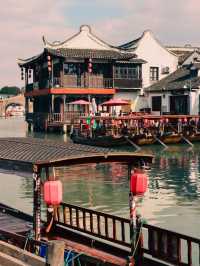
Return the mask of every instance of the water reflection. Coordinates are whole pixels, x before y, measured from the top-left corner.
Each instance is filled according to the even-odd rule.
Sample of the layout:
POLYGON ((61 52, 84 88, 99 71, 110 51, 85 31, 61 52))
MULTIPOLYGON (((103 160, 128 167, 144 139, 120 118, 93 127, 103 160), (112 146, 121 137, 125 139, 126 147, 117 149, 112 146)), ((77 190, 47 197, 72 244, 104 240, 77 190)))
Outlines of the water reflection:
MULTIPOLYGON (((200 192, 200 178, 199 174, 200 170, 200 144, 195 144, 194 150, 188 149, 188 145, 170 146, 169 150, 164 151, 160 145, 142 148, 142 151, 155 154, 155 158, 154 162, 150 170, 148 170, 149 180, 149 189, 145 196, 139 199, 138 206, 138 211, 146 218, 149 223, 155 224, 176 231, 200 237, 200 233, 198 227, 198 222, 200 218, 200 202, 199 198, 200 192)), ((125 217, 129 217, 128 196, 127 166, 116 163, 111 164, 95 164, 61 168, 57 171, 64 185, 64 201, 75 204, 111 213, 125 217)), ((32 212, 32 179, 30 175, 26 174, 16 174, 12 175, 1 171, 0 201, 17 207, 25 211, 32 212)), ((26 130, 26 126, 23 120, 0 120, 0 137, 13 136, 28 136, 46 138, 56 140, 68 141, 67 136, 53 134, 47 135, 35 133, 28 134, 26 130)))

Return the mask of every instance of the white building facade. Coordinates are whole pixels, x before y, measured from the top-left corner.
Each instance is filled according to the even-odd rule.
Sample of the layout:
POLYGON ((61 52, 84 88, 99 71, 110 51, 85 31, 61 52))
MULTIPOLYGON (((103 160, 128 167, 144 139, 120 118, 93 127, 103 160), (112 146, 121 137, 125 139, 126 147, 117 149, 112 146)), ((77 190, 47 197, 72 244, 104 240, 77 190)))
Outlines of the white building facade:
POLYGON ((174 52, 169 51, 156 39, 151 31, 149 29, 143 33, 141 37, 128 43, 122 45, 119 47, 127 50, 127 51, 135 53, 138 57, 146 61, 146 63, 142 65, 142 91, 138 94, 132 93, 135 95, 131 97, 134 99, 134 108, 137 112, 140 108, 152 107, 148 105, 148 98, 140 96, 143 95, 143 89, 147 87, 164 78, 177 69, 178 65, 178 56, 173 53, 174 52))
POLYGON ((163 114, 188 115, 200 115, 200 63, 195 63, 191 65, 183 66, 167 77, 145 89, 145 92, 148 96, 148 104, 151 108, 152 111, 158 114, 163 114))

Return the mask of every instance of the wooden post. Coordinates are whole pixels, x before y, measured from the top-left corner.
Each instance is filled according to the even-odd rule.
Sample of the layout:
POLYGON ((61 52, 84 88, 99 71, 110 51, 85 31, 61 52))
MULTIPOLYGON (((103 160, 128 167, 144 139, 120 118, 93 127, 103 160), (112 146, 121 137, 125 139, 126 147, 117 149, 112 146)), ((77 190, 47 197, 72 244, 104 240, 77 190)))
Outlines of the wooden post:
POLYGON ((34 189, 33 209, 33 217, 34 225, 33 223, 34 234, 35 240, 40 240, 40 236, 41 218, 41 184, 40 173, 38 167, 35 165, 34 164, 33 171, 34 189))
POLYGON ((137 226, 136 207, 136 195, 134 195, 131 191, 129 194, 130 213, 130 233, 131 249, 131 255, 132 257, 135 251, 136 246, 137 226))
MULTIPOLYGON (((137 237, 137 225, 136 208, 136 195, 134 195, 130 190, 129 194, 129 198, 130 216, 130 233, 131 251, 130 261, 129 265, 131 266, 135 265, 134 252, 135 252, 137 237)), ((128 165, 128 174, 129 184, 131 179, 131 174, 132 166, 130 165, 128 165)))
POLYGON ((63 266, 64 264, 64 256, 65 242, 63 241, 57 240, 53 240, 55 241, 49 241, 48 245, 47 260, 47 265, 52 266, 63 266))

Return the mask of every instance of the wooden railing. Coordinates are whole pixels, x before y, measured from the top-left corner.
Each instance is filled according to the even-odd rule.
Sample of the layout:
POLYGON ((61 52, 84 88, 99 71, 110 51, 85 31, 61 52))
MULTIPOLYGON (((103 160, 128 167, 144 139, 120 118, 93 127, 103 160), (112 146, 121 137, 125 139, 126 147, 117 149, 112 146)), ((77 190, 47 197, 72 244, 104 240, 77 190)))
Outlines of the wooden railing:
POLYGON ((111 78, 105 78, 101 75, 88 75, 87 73, 86 77, 83 76, 79 77, 76 75, 66 75, 62 77, 64 78, 60 80, 59 83, 61 87, 70 87, 75 88, 79 87, 84 88, 113 88, 113 79, 111 78))
POLYGON ((70 111, 63 113, 53 113, 48 115, 48 122, 51 123, 53 122, 58 123, 64 123, 71 122, 71 120, 75 119, 79 119, 81 117, 87 117, 88 115, 88 113, 74 112, 76 111, 71 112, 70 111))
MULTIPOLYGON (((127 247, 131 247, 130 240, 130 224, 128 219, 92 210, 69 204, 63 203, 57 210, 57 223, 90 235, 127 247)), ((200 265, 200 239, 184 235, 147 224, 142 224, 141 232, 145 240, 140 242, 140 246, 144 242, 143 246, 137 247, 142 249, 144 253, 150 255, 154 258, 176 265, 189 266, 196 265, 200 265)))
POLYGON ((121 244, 125 246, 130 246, 130 240, 128 230, 129 232, 129 220, 119 217, 92 210, 76 206, 70 204, 62 203, 61 207, 58 211, 58 223, 66 225, 69 227, 89 234, 115 243, 121 244))

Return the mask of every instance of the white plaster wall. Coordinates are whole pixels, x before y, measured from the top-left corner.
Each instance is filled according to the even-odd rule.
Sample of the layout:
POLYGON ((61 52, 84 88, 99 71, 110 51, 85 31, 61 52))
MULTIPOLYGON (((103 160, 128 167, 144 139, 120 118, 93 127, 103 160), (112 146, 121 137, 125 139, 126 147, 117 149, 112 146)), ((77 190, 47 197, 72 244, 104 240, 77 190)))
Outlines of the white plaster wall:
POLYGON ((63 42, 55 44, 53 46, 49 43, 46 43, 45 45, 54 49, 63 48, 82 49, 90 49, 109 50, 119 50, 116 48, 111 48, 111 46, 101 40, 93 34, 92 33, 91 28, 87 25, 82 25, 79 32, 67 40, 63 42))
POLYGON ((171 111, 170 110, 170 95, 172 95, 168 92, 164 92, 166 93, 149 93, 148 98, 148 104, 151 109, 152 109, 152 97, 157 96, 161 96, 161 101, 162 111, 167 112, 171 111), (165 97, 162 96, 165 95, 165 97))
POLYGON ((152 31, 145 31, 142 38, 139 43, 138 46, 134 52, 135 53, 136 53, 139 58, 143 59, 148 62, 142 66, 143 87, 147 87, 147 86, 151 85, 150 78, 150 66, 155 67, 159 67, 159 79, 161 79, 167 76, 169 74, 162 74, 162 68, 168 66, 169 68, 170 73, 174 72, 177 68, 178 64, 178 57, 169 52, 166 48, 165 48, 154 38, 152 33, 150 32, 152 31))
POLYGON ((199 89, 195 91, 193 93, 193 90, 190 94, 190 114, 193 115, 198 115, 199 111, 199 97, 200 93, 199 89))
MULTIPOLYGON (((190 115, 198 115, 199 111, 199 101, 200 89, 196 91, 190 93, 190 115)), ((163 97, 163 93, 149 93, 148 100, 149 107, 152 108, 152 96, 162 96, 162 107, 164 106, 168 107, 166 108, 166 112, 170 112, 170 98, 171 94, 168 92, 166 92, 165 95, 165 97, 163 97)))
POLYGON ((139 89, 138 91, 122 92, 124 91, 118 92, 114 95, 115 100, 116 98, 120 99, 127 100, 131 101, 131 109, 133 112, 137 112, 138 111, 142 108, 148 107, 148 99, 145 97, 141 97, 139 94, 139 89))

